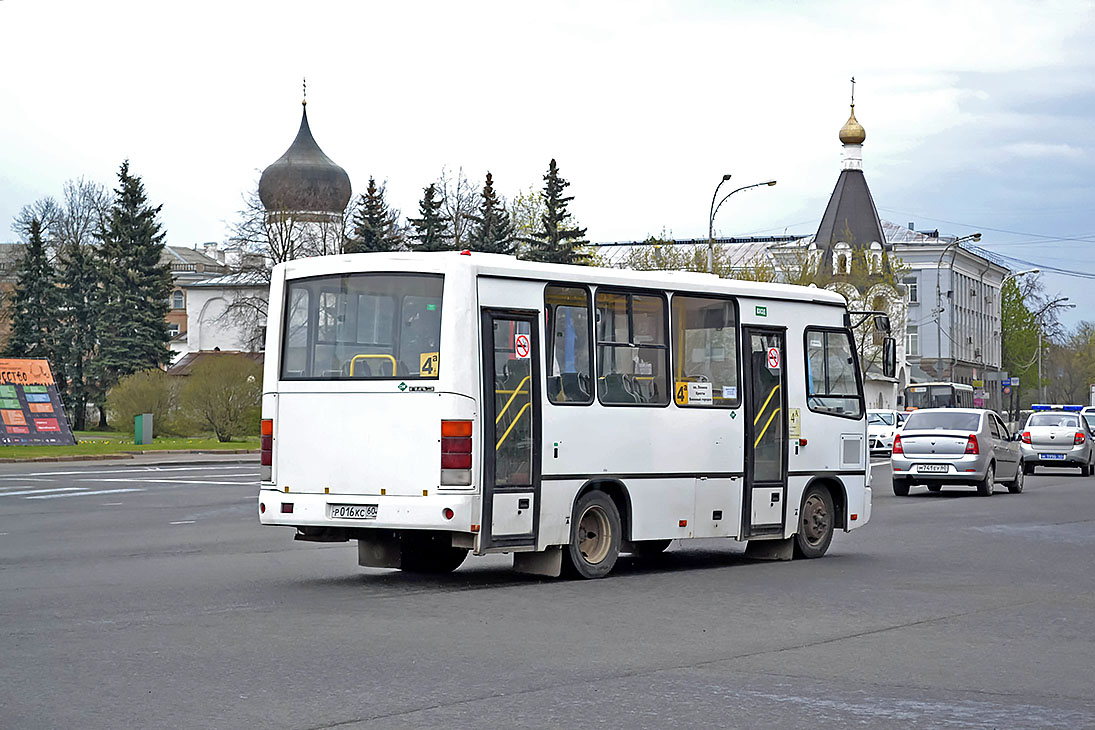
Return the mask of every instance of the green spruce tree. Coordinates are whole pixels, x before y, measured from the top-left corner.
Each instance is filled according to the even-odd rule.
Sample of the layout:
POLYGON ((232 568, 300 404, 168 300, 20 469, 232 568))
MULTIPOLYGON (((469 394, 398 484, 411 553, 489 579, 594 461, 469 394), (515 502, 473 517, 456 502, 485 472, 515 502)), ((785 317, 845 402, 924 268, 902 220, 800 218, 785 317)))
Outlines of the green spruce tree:
POLYGON ((504 205, 494 189, 492 175, 488 170, 478 211, 472 218, 474 222, 470 238, 470 249, 477 251, 513 255, 516 245, 512 220, 504 205))
POLYGON ((46 358, 56 367, 56 324, 59 312, 59 301, 55 274, 49 258, 41 222, 37 217, 30 219, 26 232, 25 252, 18 267, 16 285, 10 297, 11 332, 4 353, 11 357, 46 358))
POLYGON ((62 284, 59 294, 62 305, 58 325, 58 354, 65 364, 68 387, 62 395, 66 406, 73 415, 72 421, 74 430, 84 430, 86 426, 86 411, 89 404, 100 401, 106 397, 98 387, 94 377, 94 366, 92 362, 96 352, 100 309, 100 273, 96 263, 94 249, 77 241, 65 243, 59 250, 57 260, 58 277, 62 284))
POLYGON ((128 159, 120 167, 114 202, 97 237, 101 241, 96 254, 102 287, 98 307, 100 317, 98 329, 99 350, 95 362, 97 375, 103 394, 122 377, 146 369, 166 365, 172 357, 168 347, 170 336, 167 326, 168 298, 172 283, 169 266, 160 262, 165 235, 157 218, 163 206, 150 207, 141 178, 130 174, 128 159))
POLYGON ((362 253, 385 252, 398 250, 403 242, 403 237, 398 225, 398 213, 390 209, 385 199, 385 186, 377 186, 374 178, 370 177, 366 192, 360 198, 359 205, 353 220, 353 236, 346 248, 346 253, 362 253))
POLYGON ((568 210, 569 203, 573 200, 573 196, 564 196, 564 191, 571 184, 559 175, 556 159, 552 159, 544 179, 545 183, 542 195, 545 210, 540 221, 540 228, 526 241, 528 248, 525 258, 530 260, 549 263, 580 264, 587 264, 590 256, 582 247, 588 243, 584 238, 587 229, 578 227, 568 210))
POLYGON ((410 237, 417 242, 415 249, 421 251, 436 251, 455 250, 448 230, 449 219, 442 211, 443 202, 437 195, 437 187, 432 183, 424 189, 424 194, 419 204, 419 210, 420 218, 413 218, 408 220, 415 232, 410 237))

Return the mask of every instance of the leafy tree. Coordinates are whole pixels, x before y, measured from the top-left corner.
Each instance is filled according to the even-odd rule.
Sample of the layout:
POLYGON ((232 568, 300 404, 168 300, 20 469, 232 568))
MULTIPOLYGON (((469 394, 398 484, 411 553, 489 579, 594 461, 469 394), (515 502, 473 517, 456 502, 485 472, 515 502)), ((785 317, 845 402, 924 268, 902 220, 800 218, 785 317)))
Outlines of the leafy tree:
POLYGON ((462 168, 458 168, 455 178, 443 167, 439 180, 440 190, 442 198, 442 207, 449 224, 449 233, 454 251, 468 248, 471 228, 478 204, 478 196, 468 179, 463 174, 462 168))
POLYGON ((528 241, 533 240, 533 235, 539 228, 541 219, 544 213, 544 206, 541 194, 535 187, 530 186, 527 190, 522 190, 509 199, 509 211, 516 241, 515 249, 518 255, 524 259, 528 241))
POLYGON ((153 437, 159 436, 171 432, 176 415, 178 392, 177 377, 171 376, 156 367, 123 377, 111 390, 107 398, 107 409, 113 422, 123 431, 133 428, 135 416, 147 413, 153 414, 153 437))
POLYGON ((504 205, 495 190, 491 173, 487 171, 484 186, 482 191, 479 209, 472 219, 474 223, 470 236, 469 247, 473 250, 489 253, 513 254, 515 249, 513 225, 504 205))
POLYGON ((25 232, 26 238, 25 251, 17 270, 17 282, 11 297, 11 333, 4 352, 9 356, 47 359, 53 363, 56 353, 56 324, 59 306, 58 292, 54 270, 50 262, 40 220, 32 217, 25 232))
POLYGON ((528 247, 525 258, 533 261, 569 264, 583 264, 589 261, 589 253, 582 247, 589 242, 584 239, 587 229, 578 227, 567 208, 574 196, 565 196, 564 191, 571 184, 559 174, 556 160, 552 159, 544 179, 545 183, 542 193, 544 212, 540 220, 540 226, 527 241, 528 247))
POLYGON ((165 235, 157 218, 163 206, 150 206, 140 177, 130 174, 128 159, 120 167, 115 198, 102 229, 97 235, 100 243, 97 253, 102 289, 99 303, 100 319, 98 331, 99 346, 95 369, 104 390, 108 390, 123 376, 168 363, 171 356, 168 346, 170 337, 167 326, 168 298, 172 283, 169 266, 160 262, 165 235))
POLYGON ((374 178, 370 177, 366 193, 361 195, 358 208, 353 219, 353 237, 346 247, 346 253, 361 253, 384 252, 399 250, 403 242, 403 236, 398 224, 398 212, 391 209, 385 199, 385 186, 377 186, 374 178))
POLYGON ((424 193, 419 205, 420 218, 407 220, 416 232, 409 237, 418 242, 416 249, 420 251, 435 251, 454 250, 448 230, 449 220, 442 210, 443 200, 437 197, 438 192, 436 184, 432 183, 424 189, 424 193))
POLYGON ((257 432, 262 386, 262 367, 249 358, 239 354, 217 354, 203 357, 197 362, 181 387, 179 396, 182 415, 201 427, 212 430, 220 442, 227 442, 234 436, 257 432))

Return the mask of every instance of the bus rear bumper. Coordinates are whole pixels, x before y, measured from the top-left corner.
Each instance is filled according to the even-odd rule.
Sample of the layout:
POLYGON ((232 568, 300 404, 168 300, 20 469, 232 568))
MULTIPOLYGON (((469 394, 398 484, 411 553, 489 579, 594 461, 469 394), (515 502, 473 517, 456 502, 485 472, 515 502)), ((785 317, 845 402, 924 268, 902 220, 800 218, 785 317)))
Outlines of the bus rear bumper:
POLYGON ((264 525, 359 529, 440 530, 469 533, 478 530, 478 517, 474 513, 477 503, 475 495, 455 494, 438 494, 426 496, 290 493, 264 488, 259 491, 259 522, 264 525), (332 517, 332 508, 340 506, 362 507, 367 517, 351 519, 332 517), (452 518, 446 516, 450 509, 452 518))

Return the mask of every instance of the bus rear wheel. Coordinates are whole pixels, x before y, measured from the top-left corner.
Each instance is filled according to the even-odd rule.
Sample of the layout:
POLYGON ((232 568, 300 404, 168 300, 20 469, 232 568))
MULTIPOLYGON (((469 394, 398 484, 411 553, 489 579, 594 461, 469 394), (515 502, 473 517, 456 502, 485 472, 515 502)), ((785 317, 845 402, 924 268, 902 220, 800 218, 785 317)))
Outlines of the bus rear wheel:
POLYGON ((568 576, 589 579, 605 577, 612 569, 618 558, 622 542, 621 520, 617 509, 611 498, 602 491, 593 490, 580 497, 575 504, 571 522, 571 538, 564 555, 566 559, 564 563, 565 572, 568 576))
POLYGON ((797 557, 808 558, 817 558, 825 554, 833 537, 835 522, 835 511, 831 495, 828 490, 820 486, 809 486, 804 495, 800 515, 799 528, 794 537, 794 552, 797 557))

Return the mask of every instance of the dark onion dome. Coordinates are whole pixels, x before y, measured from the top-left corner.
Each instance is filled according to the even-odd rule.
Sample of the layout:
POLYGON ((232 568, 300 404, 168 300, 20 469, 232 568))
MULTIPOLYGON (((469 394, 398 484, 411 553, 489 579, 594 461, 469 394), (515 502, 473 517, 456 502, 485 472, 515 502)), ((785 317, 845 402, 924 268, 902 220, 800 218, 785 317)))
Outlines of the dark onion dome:
POLYGON ((259 195, 264 208, 269 211, 342 213, 346 208, 351 196, 351 184, 347 173, 323 153, 310 132, 305 106, 299 131, 292 144, 282 156, 262 172, 259 184, 259 195))

